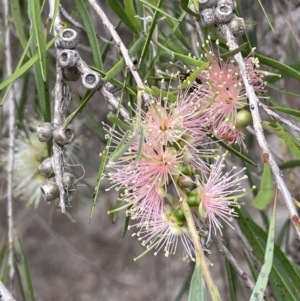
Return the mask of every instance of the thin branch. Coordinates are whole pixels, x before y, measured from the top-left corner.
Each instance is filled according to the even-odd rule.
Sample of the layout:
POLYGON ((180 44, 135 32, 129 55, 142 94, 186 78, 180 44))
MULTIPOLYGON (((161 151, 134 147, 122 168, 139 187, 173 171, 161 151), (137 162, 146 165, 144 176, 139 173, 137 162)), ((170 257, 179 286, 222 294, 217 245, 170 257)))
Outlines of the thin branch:
MULTIPOLYGON (((60 199, 59 204, 64 215, 66 211, 65 206, 65 191, 63 185, 64 159, 64 153, 60 146, 53 141, 53 147, 52 149, 53 153, 52 157, 53 167, 55 175, 55 180, 60 192, 60 199)), ((53 92, 54 101, 53 124, 56 126, 62 125, 64 122, 64 117, 61 109, 65 101, 63 93, 63 75, 61 67, 57 59, 56 66, 56 83, 53 92)), ((54 35, 56 35, 63 29, 59 12, 58 12, 54 20, 54 35)), ((49 18, 54 19, 55 0, 49 0, 49 18)), ((56 51, 58 58, 61 50, 58 47, 56 51)), ((56 42, 56 48, 58 45, 56 42)))
MULTIPOLYGON (((9 140, 8 163, 8 171, 7 194, 8 194, 7 201, 7 208, 8 230, 8 238, 9 248, 8 259, 9 275, 10 287, 13 291, 14 275, 15 273, 13 261, 13 196, 13 181, 14 159, 15 128, 15 104, 13 88, 12 90, 11 88, 8 94, 9 116, 9 140)), ((12 67, 12 63, 10 35, 10 29, 8 21, 9 19, 9 0, 3 0, 3 8, 6 32, 5 37, 5 64, 6 76, 8 77, 13 73, 12 67)))
MULTIPOLYGON (((72 17, 65 9, 61 4, 59 5, 60 11, 65 18, 72 24, 76 27, 82 30, 86 33, 88 33, 87 32, 84 26, 80 23, 74 19, 72 17)), ((114 43, 100 36, 96 33, 96 35, 97 39, 102 41, 108 44, 112 44, 114 43)))
MULTIPOLYGON (((298 237, 300 240, 300 230, 299 225, 296 224, 300 222, 298 214, 293 202, 293 199, 283 179, 279 168, 267 143, 264 135, 258 106, 259 100, 255 93, 253 87, 250 83, 247 73, 244 60, 240 52, 233 56, 238 65, 243 82, 246 89, 247 97, 249 101, 250 111, 251 111, 256 138, 263 153, 269 154, 269 161, 275 180, 278 189, 281 193, 285 201, 290 217, 292 221, 298 237)), ((230 50, 234 50, 238 47, 232 34, 228 26, 226 25, 219 25, 218 27, 220 31, 224 36, 227 41, 230 50)))
POLYGON ((296 126, 293 122, 286 119, 280 115, 276 113, 272 110, 267 107, 267 106, 259 101, 258 104, 259 106, 263 108, 263 109, 267 114, 272 116, 274 117, 281 122, 289 126, 293 129, 298 132, 300 132, 300 128, 296 126))
POLYGON ((103 85, 99 90, 102 94, 108 103, 114 107, 117 111, 119 108, 119 111, 121 115, 125 120, 129 120, 130 118, 130 116, 128 112, 122 104, 120 104, 120 101, 107 89, 105 85, 103 85))
POLYGON ((16 301, 16 299, 14 299, 14 298, 10 293, 7 288, 6 288, 2 282, 1 280, 0 282, 0 300, 3 301, 16 301))
MULTIPOLYGON (((101 19, 104 25, 110 33, 117 46, 120 50, 125 61, 126 66, 128 67, 134 78, 138 87, 143 89, 146 87, 145 86, 140 76, 136 70, 135 66, 132 61, 129 54, 128 50, 125 46, 120 37, 104 12, 99 5, 95 0, 88 0, 90 4, 94 9, 98 15, 101 19)), ((144 93, 143 94, 144 99, 148 102, 150 101, 150 98, 148 94, 144 93)))
POLYGON ((250 280, 248 276, 246 273, 240 266, 235 258, 232 254, 227 248, 224 243, 222 237, 213 233, 212 234, 212 238, 216 243, 218 247, 220 252, 225 255, 228 260, 231 264, 234 269, 244 282, 247 288, 251 289, 252 291, 254 288, 254 284, 251 279, 250 280))

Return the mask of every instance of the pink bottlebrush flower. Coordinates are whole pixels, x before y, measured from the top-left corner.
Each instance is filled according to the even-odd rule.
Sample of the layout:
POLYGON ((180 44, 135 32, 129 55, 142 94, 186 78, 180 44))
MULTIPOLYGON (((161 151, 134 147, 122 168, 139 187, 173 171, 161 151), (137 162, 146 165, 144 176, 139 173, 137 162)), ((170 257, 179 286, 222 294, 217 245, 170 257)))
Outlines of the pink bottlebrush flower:
POLYGON ((242 149, 247 152, 247 147, 244 141, 245 135, 242 131, 234 126, 229 122, 222 122, 213 133, 219 138, 225 141, 229 145, 233 144, 238 145, 240 149, 242 149))
MULTIPOLYGON (((132 145, 116 162, 111 162, 107 165, 112 170, 107 173, 107 177, 110 181, 112 185, 110 189, 114 186, 117 190, 121 190, 120 199, 133 205, 129 212, 133 216, 147 213, 152 211, 156 213, 160 212, 163 205, 163 201, 166 194, 168 185, 173 182, 173 176, 181 174, 182 156, 181 152, 172 147, 162 146, 155 146, 144 141, 141 150, 141 157, 137 160, 140 138, 137 136, 132 145)), ((112 131, 114 143, 121 141, 122 134, 115 131, 112 131)), ((144 219, 149 219, 145 214, 144 219)))
POLYGON ((248 177, 244 175, 241 175, 244 169, 235 172, 235 166, 228 172, 223 172, 225 157, 225 155, 216 157, 214 164, 211 167, 211 171, 209 176, 203 175, 203 177, 200 181, 197 191, 200 199, 199 212, 201 218, 208 223, 209 235, 212 230, 214 233, 218 232, 222 235, 222 225, 220 221, 221 220, 230 225, 232 218, 237 216, 237 214, 233 208, 239 206, 237 199, 248 193, 241 186, 240 181, 248 177))
POLYGON ((214 58, 216 56, 211 56, 207 69, 201 72, 199 76, 204 83, 201 88, 203 92, 212 97, 215 95, 212 103, 205 111, 212 126, 214 129, 221 122, 227 120, 231 120, 235 121, 237 111, 247 105, 246 97, 246 93, 238 72, 238 68, 232 63, 234 62, 228 60, 225 62, 221 59, 214 58))
POLYGON ((195 249, 183 214, 181 209, 174 210, 170 205, 164 205, 163 209, 159 212, 155 213, 153 212, 149 212, 149 219, 131 226, 129 227, 135 227, 139 230, 132 235, 137 237, 148 250, 155 248, 154 256, 161 250, 163 249, 167 258, 170 255, 175 255, 179 242, 181 242, 184 248, 184 259, 190 259, 194 261, 194 257, 195 249))
POLYGON ((250 83, 253 87, 255 91, 263 91, 265 84, 263 79, 265 75, 265 71, 259 70, 259 63, 258 59, 251 56, 250 56, 252 53, 251 54, 247 56, 244 60, 249 78, 250 79, 250 83))
POLYGON ((201 124, 199 118, 200 116, 201 104, 198 99, 187 93, 183 92, 178 92, 177 98, 175 102, 170 102, 160 99, 152 101, 148 107, 148 110, 144 117, 144 127, 150 143, 164 145, 176 143, 177 145, 180 141, 184 141, 186 136, 190 136, 194 139, 198 139, 200 140, 204 138, 206 134, 203 129, 204 127, 203 120, 201 124))

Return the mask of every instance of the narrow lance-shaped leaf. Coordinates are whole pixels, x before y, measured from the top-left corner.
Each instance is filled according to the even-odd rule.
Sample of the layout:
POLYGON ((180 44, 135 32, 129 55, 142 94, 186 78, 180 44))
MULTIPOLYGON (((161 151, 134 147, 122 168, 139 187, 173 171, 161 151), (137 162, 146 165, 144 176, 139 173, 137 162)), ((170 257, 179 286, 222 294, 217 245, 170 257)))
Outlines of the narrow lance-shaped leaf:
POLYGON ((262 121, 262 124, 263 128, 274 134, 285 141, 287 145, 293 154, 299 159, 300 159, 300 142, 285 130, 285 128, 278 122, 272 122, 262 121))
POLYGON ((43 30, 41 19, 41 12, 40 1, 29 1, 30 5, 30 10, 31 14, 30 14, 32 21, 35 33, 36 40, 39 56, 41 72, 43 80, 46 81, 47 73, 47 60, 46 43, 46 39, 44 35, 43 30))
POLYGON ((272 174, 271 167, 270 167, 268 154, 264 154, 263 156, 264 164, 263 172, 261 178, 261 185, 260 189, 258 193, 255 197, 252 203, 254 207, 260 210, 264 210, 269 204, 273 198, 274 194, 274 189, 272 179, 272 174))
POLYGON ((201 268, 199 264, 196 264, 194 270, 194 271, 191 282, 189 293, 188 301, 207 301, 206 287, 204 278, 201 268))
POLYGON ((251 297, 250 301, 263 301, 264 299, 264 293, 266 289, 268 282, 269 274, 270 274, 273 262, 274 247, 275 235, 275 229, 276 207, 276 202, 277 194, 276 194, 274 199, 274 203, 272 215, 270 222, 266 247, 265 252, 264 263, 261 269, 259 276, 257 280, 253 291, 251 297))

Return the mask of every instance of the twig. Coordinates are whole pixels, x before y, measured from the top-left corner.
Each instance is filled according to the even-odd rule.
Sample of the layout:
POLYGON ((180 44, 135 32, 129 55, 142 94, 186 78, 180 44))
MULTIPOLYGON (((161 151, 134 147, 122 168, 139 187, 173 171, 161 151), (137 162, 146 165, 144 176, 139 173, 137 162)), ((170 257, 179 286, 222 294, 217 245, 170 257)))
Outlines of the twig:
MULTIPOLYGON (((246 89, 247 97, 249 101, 250 111, 251 111, 256 138, 263 153, 269 154, 269 161, 275 180, 278 189, 282 194, 289 212, 290 217, 292 221, 298 237, 300 240, 300 229, 297 223, 300 223, 299 217, 295 207, 293 201, 292 197, 282 177, 281 173, 270 149, 266 141, 261 123, 261 119, 258 106, 259 100, 255 93, 253 88, 249 81, 244 61, 241 53, 237 53, 234 57, 238 65, 243 82, 246 89)), ((228 26, 223 24, 218 26, 219 30, 224 36, 227 41, 230 50, 234 50, 238 47, 232 34, 228 26)))
MULTIPOLYGON (((7 208, 8 230, 8 242, 9 246, 8 261, 9 273, 10 289, 13 290, 14 286, 14 275, 15 273, 13 261, 13 181, 14 159, 15 128, 15 104, 13 88, 8 92, 9 114, 9 140, 8 163, 8 168, 7 197, 7 208)), ((5 68, 7 77, 12 74, 12 63, 10 35, 10 29, 8 21, 9 17, 9 4, 8 0, 4 0, 3 3, 4 19, 6 31, 5 38, 5 68)))
MULTIPOLYGON (((125 61, 126 66, 128 67, 134 78, 138 87, 142 89, 146 88, 140 76, 136 70, 135 66, 132 61, 129 54, 128 50, 125 46, 120 37, 104 12, 99 5, 95 0, 88 0, 90 4, 94 9, 102 21, 104 26, 107 28, 116 44, 119 48, 122 54, 125 61)), ((143 98, 148 102, 150 101, 150 97, 147 93, 143 93, 143 98)))
MULTIPOLYGON (((80 23, 74 19, 69 14, 61 4, 60 3, 59 7, 62 14, 66 19, 76 27, 82 30, 86 33, 88 33, 87 32, 84 26, 80 23)), ((96 35, 97 39, 102 41, 108 44, 113 44, 112 42, 100 36, 96 33, 96 35)))
POLYGON ((110 92, 108 90, 104 84, 99 90, 102 94, 108 103, 112 105, 117 111, 118 108, 121 115, 125 120, 129 120, 130 118, 130 116, 128 112, 124 107, 124 106, 120 104, 119 100, 110 92))
POLYGON ((261 108, 262 107, 265 112, 270 115, 276 118, 276 119, 289 126, 293 129, 298 132, 300 132, 300 128, 298 127, 292 122, 286 119, 280 115, 276 113, 270 109, 265 105, 259 101, 258 104, 261 108))
POLYGON ((6 288, 2 282, 1 280, 0 282, 0 300, 3 301, 16 301, 16 299, 14 299, 14 298, 10 293, 7 288, 6 288))
MULTIPOLYGON (((52 159, 55 176, 55 180, 60 192, 60 199, 59 204, 64 215, 66 211, 65 206, 65 191, 63 185, 63 175, 64 157, 64 153, 61 148, 53 140, 53 149, 52 147, 53 154, 52 159)), ((63 93, 63 78, 62 69, 57 59, 56 66, 56 83, 53 92, 54 101, 54 105, 53 124, 57 126, 64 123, 64 117, 61 109, 65 100, 63 93)), ((54 35, 58 34, 63 28, 59 12, 55 15, 54 26, 54 35)), ((54 14, 55 4, 55 0, 49 0, 49 18, 53 20, 54 14)), ((61 50, 57 48, 57 56, 58 58, 61 50)), ((58 45, 56 42, 56 48, 58 45)))
POLYGON ((212 238, 216 243, 218 247, 220 252, 224 254, 233 267, 234 269, 244 282, 247 288, 251 289, 252 291, 254 288, 254 283, 249 279, 247 274, 246 273, 240 266, 233 255, 231 253, 224 244, 223 241, 222 237, 213 233, 212 234, 212 238))

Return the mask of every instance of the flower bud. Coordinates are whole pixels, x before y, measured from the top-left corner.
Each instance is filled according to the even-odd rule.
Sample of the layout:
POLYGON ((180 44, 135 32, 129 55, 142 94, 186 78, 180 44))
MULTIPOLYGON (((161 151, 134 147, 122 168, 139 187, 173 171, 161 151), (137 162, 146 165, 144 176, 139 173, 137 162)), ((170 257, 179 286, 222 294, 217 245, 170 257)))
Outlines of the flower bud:
POLYGON ((79 40, 78 35, 76 31, 70 28, 68 28, 63 30, 62 30, 59 35, 59 43, 61 47, 61 48, 68 49, 75 49, 78 44, 79 40))
POLYGON ((51 201, 55 199, 59 196, 59 189, 56 183, 52 181, 48 181, 40 186, 41 191, 46 201, 51 201))
POLYGON ((52 124, 47 122, 45 123, 39 124, 37 127, 38 138, 40 142, 46 142, 51 140, 52 138, 52 124))
POLYGON ((252 116, 250 112, 244 109, 241 109, 237 114, 235 126, 238 129, 242 129, 246 127, 252 123, 252 116))
POLYGON ((53 138, 55 142, 56 143, 60 145, 65 145, 69 144, 74 141, 75 137, 75 131, 69 128, 65 129, 64 130, 63 126, 58 126, 53 132, 53 138))
POLYGON ((54 174, 52 162, 52 158, 51 157, 47 157, 49 158, 44 159, 42 163, 39 166, 39 171, 41 174, 42 175, 47 178, 50 178, 54 176, 54 174))
POLYGON ((63 68, 63 76, 65 80, 70 81, 76 81, 81 77, 81 73, 79 71, 77 67, 67 67, 63 68))
POLYGON ((82 75, 82 82, 83 84, 87 89, 94 90, 98 89, 101 85, 102 84, 102 80, 100 74, 96 72, 92 71, 88 72, 87 72, 82 75))
POLYGON ((185 175, 181 175, 180 177, 179 175, 178 184, 179 186, 183 188, 188 188, 192 186, 194 182, 193 181, 191 178, 191 177, 185 175))
POLYGON ((181 208, 179 208, 175 210, 173 214, 173 218, 174 218, 176 222, 179 222, 176 224, 180 225, 184 224, 186 220, 185 216, 181 208))
POLYGON ((191 206, 198 206, 200 203, 200 198, 198 192, 199 191, 191 191, 193 192, 188 192, 187 197, 187 203, 191 206))
POLYGON ((65 49, 61 51, 58 58, 60 64, 63 68, 68 67, 75 67, 79 59, 79 55, 77 51, 75 50, 69 49, 65 49))
POLYGON ((213 8, 207 8, 200 12, 200 16, 201 24, 203 27, 213 27, 215 23, 215 13, 213 8))
POLYGON ((218 24, 228 23, 232 18, 233 16, 233 10, 232 5, 228 4, 222 4, 218 3, 218 5, 215 11, 215 22, 218 24))
POLYGON ((63 176, 63 185, 66 190, 70 191, 74 191, 75 189, 76 180, 74 176, 71 173, 65 172, 63 176))
POLYGON ((229 27, 233 35, 233 36, 237 37, 243 35, 245 32, 245 28, 244 19, 236 16, 234 16, 230 22, 229 25, 229 27))

